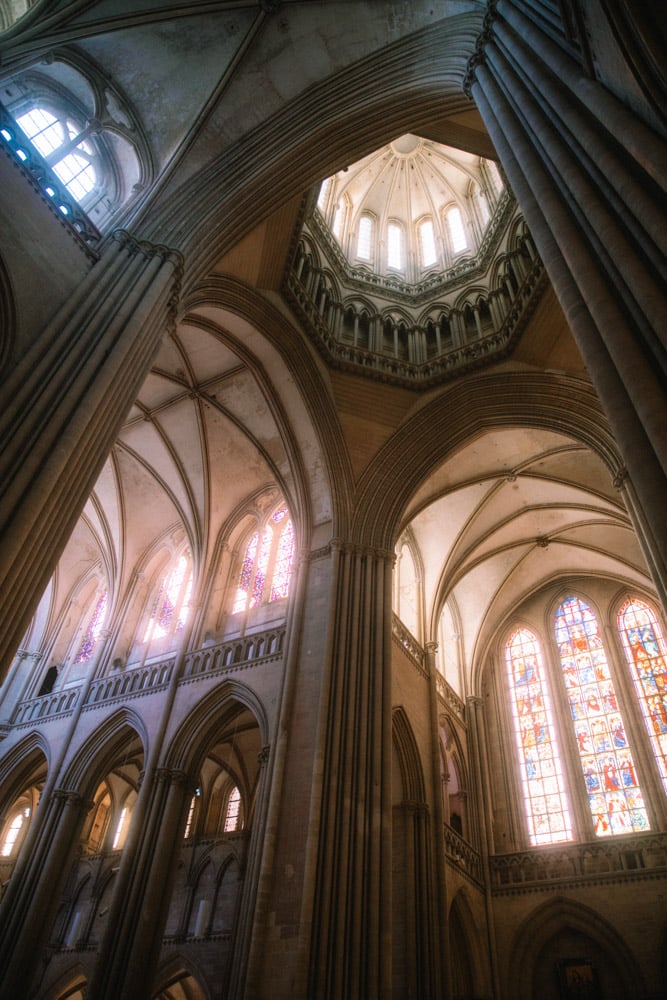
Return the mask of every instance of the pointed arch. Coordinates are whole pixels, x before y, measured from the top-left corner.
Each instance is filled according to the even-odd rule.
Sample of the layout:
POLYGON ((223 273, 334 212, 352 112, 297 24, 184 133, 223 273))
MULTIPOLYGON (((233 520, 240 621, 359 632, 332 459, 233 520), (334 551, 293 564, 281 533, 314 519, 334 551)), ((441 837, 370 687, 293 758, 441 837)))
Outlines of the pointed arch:
POLYGON ((62 787, 77 791, 86 798, 91 798, 100 781, 108 774, 117 760, 127 755, 130 744, 142 751, 145 760, 149 747, 148 736, 144 722, 133 710, 121 708, 104 720, 81 746, 68 766, 62 781, 62 787))
POLYGON ((392 733, 400 768, 403 792, 405 800, 415 803, 421 803, 425 801, 425 789, 423 772, 416 740, 405 710, 400 707, 395 709, 392 714, 392 733))
MULTIPOLYGON (((540 963, 550 958, 554 960, 571 958, 576 959, 593 951, 605 958, 606 988, 602 994, 610 1000, 624 1000, 628 997, 644 995, 645 989, 640 966, 625 942, 612 925, 595 909, 566 897, 556 896, 539 906, 526 917, 516 932, 509 953, 508 965, 505 971, 507 983, 512 985, 506 992, 517 1000, 536 1000, 539 994, 540 963), (549 956, 549 945, 554 949, 549 956)), ((550 968, 549 973, 554 976, 557 970, 550 968)))

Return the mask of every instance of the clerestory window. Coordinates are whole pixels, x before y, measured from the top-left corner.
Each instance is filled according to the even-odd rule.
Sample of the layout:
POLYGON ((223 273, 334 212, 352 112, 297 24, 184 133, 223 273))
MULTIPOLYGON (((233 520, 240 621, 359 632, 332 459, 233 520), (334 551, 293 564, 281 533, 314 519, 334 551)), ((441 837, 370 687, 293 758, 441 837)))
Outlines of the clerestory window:
POLYGON ((372 254, 372 246, 374 231, 374 225, 373 218, 369 215, 365 214, 360 217, 359 224, 357 250, 357 255, 361 260, 370 261, 372 254))
POLYGON ((400 224, 396 222, 389 222, 387 229, 387 264, 390 269, 402 270, 404 266, 404 243, 403 230, 400 224))
POLYGON ((641 716, 663 788, 667 792, 667 650, 659 620, 649 605, 635 597, 626 601, 617 614, 618 646, 623 648, 631 686, 622 681, 612 645, 608 647, 593 608, 579 596, 570 596, 559 605, 553 620, 553 643, 544 650, 536 634, 524 626, 515 628, 505 644, 509 697, 528 839, 533 846, 590 837, 606 837, 650 830, 651 824, 644 783, 637 760, 644 754, 633 742, 642 734, 636 723, 641 716))
POLYGON ((152 601, 148 618, 143 637, 145 644, 155 640, 162 639, 182 631, 188 618, 192 584, 192 573, 189 561, 186 555, 182 554, 172 565, 164 577, 152 601))
POLYGON ((16 121, 32 144, 44 158, 48 164, 76 201, 81 202, 96 188, 98 181, 96 166, 97 155, 90 138, 82 135, 82 131, 71 118, 58 118, 43 107, 33 107, 27 112, 17 117, 16 121))
POLYGON ((293 526, 287 506, 281 506, 271 514, 263 526, 253 533, 247 545, 233 603, 232 613, 236 613, 287 597, 294 550, 294 533, 293 526))
POLYGON ((456 206, 453 206, 446 211, 445 218, 449 240, 452 253, 457 254, 462 252, 468 248, 468 242, 465 231, 463 219, 460 209, 456 206))

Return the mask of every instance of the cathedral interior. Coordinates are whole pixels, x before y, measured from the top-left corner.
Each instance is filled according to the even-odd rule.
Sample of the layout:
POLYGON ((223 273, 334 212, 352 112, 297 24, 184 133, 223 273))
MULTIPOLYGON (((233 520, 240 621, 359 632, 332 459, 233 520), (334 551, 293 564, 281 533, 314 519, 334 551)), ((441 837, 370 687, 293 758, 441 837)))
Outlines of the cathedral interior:
POLYGON ((658 5, 583 0, 0 0, 0 997, 29 1000, 659 1000, 667 983, 667 272, 665 24, 658 5))

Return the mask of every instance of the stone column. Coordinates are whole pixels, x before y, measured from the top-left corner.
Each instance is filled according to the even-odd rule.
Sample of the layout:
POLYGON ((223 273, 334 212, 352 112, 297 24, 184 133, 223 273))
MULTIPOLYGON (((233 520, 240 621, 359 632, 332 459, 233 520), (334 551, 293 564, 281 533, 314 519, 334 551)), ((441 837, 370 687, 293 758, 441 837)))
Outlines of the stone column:
POLYGON ((574 58, 549 37, 511 0, 491 4, 486 28, 469 69, 468 82, 537 245, 609 421, 642 511, 639 537, 663 601, 667 599, 667 436, 664 432, 667 415, 664 388, 667 359, 664 336, 666 223, 660 161, 664 162, 664 144, 599 83, 586 77, 574 58))
POLYGON ((145 809, 140 817, 141 827, 135 840, 124 849, 105 934, 100 947, 88 994, 98 1000, 144 1000, 149 996, 161 945, 171 897, 178 853, 181 848, 189 798, 186 776, 182 771, 158 769, 146 789, 145 809))
POLYGON ((330 616, 330 652, 322 698, 321 790, 310 940, 309 982, 306 995, 323 1000, 339 1000, 343 997, 385 998, 391 996, 391 631, 391 576, 394 554, 348 544, 332 543, 333 592, 330 616))
POLYGON ((78 850, 80 832, 84 818, 92 804, 73 791, 55 790, 39 807, 0 906, 0 997, 26 997, 31 980, 41 970, 36 961, 47 945, 67 877, 78 850))
POLYGON ((180 255, 161 247, 139 242, 119 231, 74 295, 66 302, 4 384, 4 397, 9 403, 0 416, 0 567, 0 600, 4 609, 0 631, 0 669, 5 672, 103 465, 123 421, 147 373, 158 346, 173 319, 181 266, 180 255))

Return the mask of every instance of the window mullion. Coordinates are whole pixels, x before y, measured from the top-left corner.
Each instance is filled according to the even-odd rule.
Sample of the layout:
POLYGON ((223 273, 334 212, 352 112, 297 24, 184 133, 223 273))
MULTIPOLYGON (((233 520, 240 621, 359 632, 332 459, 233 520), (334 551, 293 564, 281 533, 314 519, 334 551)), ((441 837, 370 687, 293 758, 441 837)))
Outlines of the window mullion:
POLYGON ((565 687, 558 649, 551 626, 546 644, 545 654, 549 686, 552 693, 552 705, 560 742, 564 774, 567 787, 575 840, 584 841, 596 839, 585 780, 582 773, 573 721, 565 687))
POLYGON ((652 829, 662 829, 667 822, 667 810, 661 777, 650 742, 630 671, 626 660, 621 638, 616 627, 610 627, 604 631, 609 655, 609 664, 626 730, 633 750, 633 757, 648 816, 652 829))

